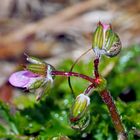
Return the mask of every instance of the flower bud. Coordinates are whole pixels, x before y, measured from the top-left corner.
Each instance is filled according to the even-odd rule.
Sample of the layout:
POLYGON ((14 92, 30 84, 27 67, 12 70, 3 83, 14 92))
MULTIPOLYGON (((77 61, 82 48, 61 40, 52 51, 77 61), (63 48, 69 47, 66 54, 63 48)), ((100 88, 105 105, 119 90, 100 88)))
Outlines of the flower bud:
POLYGON ((29 64, 27 65, 26 66, 26 70, 27 70, 40 75, 44 75, 45 76, 46 75, 46 71, 47 67, 45 64, 29 64))
POLYGON ((51 70, 54 70, 54 67, 52 65, 48 64, 47 63, 43 61, 38 58, 30 56, 29 57, 26 53, 25 55, 27 56, 26 60, 31 63, 29 65, 28 63, 25 67, 25 69, 34 73, 37 74, 44 76, 45 76, 49 75, 47 74, 50 73, 51 70))
POLYGON ((93 45, 92 43, 93 50, 98 58, 99 57, 101 56, 99 55, 105 54, 106 56, 113 57, 117 55, 120 51, 122 46, 121 47, 121 42, 117 34, 112 31, 111 25, 100 23, 102 22, 99 22, 97 27, 93 35, 93 45))
POLYGON ((90 103, 90 98, 87 96, 83 94, 79 94, 81 95, 77 96, 75 101, 70 112, 70 121, 73 122, 77 121, 78 120, 83 117, 85 113, 87 110, 88 106, 90 103))

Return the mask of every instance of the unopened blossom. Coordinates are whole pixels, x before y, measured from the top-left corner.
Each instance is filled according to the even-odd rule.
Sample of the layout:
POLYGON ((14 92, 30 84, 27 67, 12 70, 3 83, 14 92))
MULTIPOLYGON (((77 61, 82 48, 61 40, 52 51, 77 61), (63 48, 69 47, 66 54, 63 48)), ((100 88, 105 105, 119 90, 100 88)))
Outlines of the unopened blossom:
POLYGON ((99 57, 103 54, 107 55, 105 56, 113 57, 115 56, 120 52, 121 48, 121 42, 118 35, 114 32, 113 31, 111 27, 111 25, 107 24, 106 24, 99 22, 97 27, 93 35, 92 46, 96 56, 99 57))
POLYGON ((88 107, 90 103, 90 98, 86 95, 82 93, 83 94, 81 94, 77 96, 73 105, 71 109, 70 116, 70 121, 73 122, 74 122, 82 118, 87 110, 88 107))

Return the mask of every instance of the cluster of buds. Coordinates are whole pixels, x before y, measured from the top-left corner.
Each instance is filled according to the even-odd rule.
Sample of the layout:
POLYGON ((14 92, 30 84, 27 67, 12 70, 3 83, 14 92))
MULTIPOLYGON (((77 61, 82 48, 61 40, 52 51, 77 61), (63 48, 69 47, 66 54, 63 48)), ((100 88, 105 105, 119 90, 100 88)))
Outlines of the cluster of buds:
MULTIPOLYGON (((57 71, 56 71, 52 65, 48 64, 41 60, 37 58, 27 56, 27 60, 29 63, 24 68, 24 70, 20 71, 14 73, 10 76, 9 81, 12 85, 16 87, 25 88, 30 91, 35 90, 42 89, 40 93, 38 93, 37 100, 39 100, 41 96, 45 91, 48 86, 48 84, 53 82, 53 78, 58 75, 60 76, 64 76, 68 77, 73 76, 79 77, 86 80, 90 83, 89 87, 82 93, 77 96, 70 111, 70 119, 71 127, 75 129, 82 130, 84 130, 88 125, 90 121, 89 109, 90 99, 89 95, 90 96, 93 90, 103 94, 101 94, 102 97, 105 93, 105 95, 102 99, 109 100, 105 98, 107 97, 110 98, 110 104, 107 104, 110 108, 115 106, 111 106, 111 102, 113 105, 112 98, 109 97, 111 96, 107 96, 105 90, 106 92, 106 81, 103 77, 99 75, 98 70, 98 66, 100 58, 100 56, 104 54, 105 55, 109 57, 113 57, 117 55, 120 52, 121 48, 121 43, 119 38, 117 34, 112 31, 111 25, 106 24, 102 24, 100 21, 93 35, 93 40, 92 48, 96 56, 96 58, 94 61, 94 70, 95 78, 85 75, 70 71, 71 72, 57 71)), ((115 117, 114 122, 117 120, 123 131, 123 128, 120 123, 121 123, 118 116, 117 112, 114 113, 116 114, 112 113, 114 118, 115 114, 118 117, 115 117)), ((118 128, 120 127, 115 127, 118 128)))

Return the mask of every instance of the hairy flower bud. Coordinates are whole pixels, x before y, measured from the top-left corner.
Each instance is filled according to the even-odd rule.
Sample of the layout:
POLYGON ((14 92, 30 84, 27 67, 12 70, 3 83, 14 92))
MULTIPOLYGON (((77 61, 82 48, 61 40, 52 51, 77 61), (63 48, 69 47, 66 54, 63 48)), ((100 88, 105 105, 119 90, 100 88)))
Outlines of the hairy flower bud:
POLYGON ((33 64, 47 64, 45 62, 38 58, 31 56, 27 56, 29 55, 25 54, 27 58, 26 59, 27 61, 33 64))
POLYGON ((93 50, 98 58, 99 57, 101 56, 99 55, 105 54, 106 56, 113 57, 115 56, 120 52, 121 48, 121 42, 118 36, 115 32, 112 31, 111 25, 100 23, 102 22, 99 22, 97 27, 93 35, 93 45, 92 43, 93 50))
POLYGON ((90 98, 87 96, 83 94, 79 94, 81 95, 77 96, 75 101, 70 112, 70 121, 73 122, 78 120, 82 117, 83 117, 85 113, 87 110, 88 106, 90 103, 90 98))
POLYGON ((30 64, 26 65, 26 70, 30 71, 37 74, 44 75, 45 77, 46 73, 46 70, 48 66, 49 65, 41 64, 30 64))

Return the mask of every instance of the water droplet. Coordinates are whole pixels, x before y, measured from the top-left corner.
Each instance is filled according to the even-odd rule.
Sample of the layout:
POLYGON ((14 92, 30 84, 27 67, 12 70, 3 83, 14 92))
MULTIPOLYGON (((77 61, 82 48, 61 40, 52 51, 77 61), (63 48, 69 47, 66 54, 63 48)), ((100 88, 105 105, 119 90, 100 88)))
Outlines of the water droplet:
POLYGON ((28 119, 30 117, 28 115, 24 115, 26 116, 24 117, 28 119))
POLYGON ((136 130, 136 127, 133 126, 132 129, 135 130, 136 130))
POLYGON ((62 122, 64 120, 63 117, 59 117, 59 118, 62 122))
POLYGON ((126 63, 133 57, 133 53, 131 52, 127 52, 127 54, 126 54, 120 58, 120 64, 122 64, 126 63))
POLYGON ((29 127, 32 127, 34 125, 31 123, 30 122, 29 127))
POLYGON ((65 115, 66 113, 66 111, 62 111, 62 114, 65 115))
POLYGON ((66 105, 67 105, 69 101, 66 99, 64 101, 65 106, 66 105))
POLYGON ((90 122, 90 114, 88 112, 79 120, 75 120, 77 121, 70 122, 71 127, 74 129, 82 131, 85 129, 86 129, 90 122))
POLYGON ((82 136, 82 138, 86 138, 87 137, 87 133, 83 133, 82 136))
POLYGON ((57 114, 53 115, 57 118, 60 116, 57 114))
POLYGON ((22 110, 23 108, 24 110, 24 108, 23 104, 19 104, 18 107, 18 108, 22 110))

